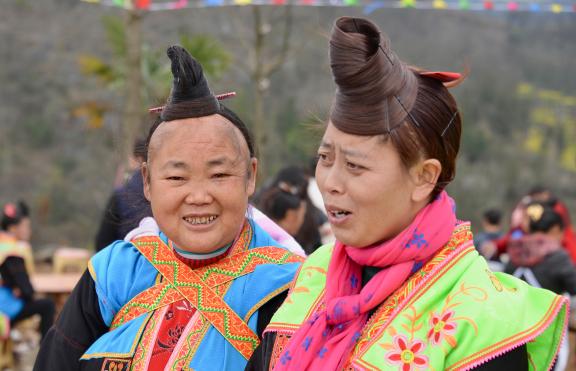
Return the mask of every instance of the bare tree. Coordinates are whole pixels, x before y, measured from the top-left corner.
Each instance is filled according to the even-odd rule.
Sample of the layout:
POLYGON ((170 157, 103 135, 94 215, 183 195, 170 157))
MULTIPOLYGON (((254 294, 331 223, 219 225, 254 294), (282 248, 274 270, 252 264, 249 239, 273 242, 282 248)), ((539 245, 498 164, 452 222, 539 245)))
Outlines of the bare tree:
POLYGON ((250 75, 253 82, 254 106, 253 128, 255 137, 256 144, 263 156, 260 156, 260 168, 265 172, 267 171, 266 162, 266 155, 268 152, 268 139, 271 134, 271 126, 266 124, 269 113, 265 109, 265 102, 270 85, 270 77, 282 67, 286 60, 291 48, 290 40, 293 26, 292 6, 288 5, 283 8, 282 16, 274 19, 266 19, 263 8, 254 5, 252 9, 253 19, 253 28, 254 38, 252 46, 253 54, 253 63, 250 67, 250 75), (274 28, 281 29, 280 41, 281 41, 279 50, 270 45, 270 34, 274 28))

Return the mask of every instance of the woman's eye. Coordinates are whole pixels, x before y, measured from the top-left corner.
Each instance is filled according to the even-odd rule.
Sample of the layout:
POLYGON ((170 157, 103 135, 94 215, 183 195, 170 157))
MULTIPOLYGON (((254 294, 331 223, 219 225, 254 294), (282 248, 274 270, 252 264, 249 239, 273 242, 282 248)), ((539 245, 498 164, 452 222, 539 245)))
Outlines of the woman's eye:
POLYGON ((181 181, 185 178, 178 176, 170 176, 166 178, 168 179, 166 180, 177 181, 181 181))
POLYGON ((215 173, 217 174, 213 174, 212 177, 216 179, 220 179, 225 178, 229 176, 229 174, 225 173, 215 173))
POLYGON ((317 154, 317 160, 318 162, 323 161, 327 161, 328 157, 327 154, 322 153, 318 153, 320 154, 317 154))
POLYGON ((350 162, 347 162, 346 166, 350 169, 353 170, 358 170, 362 168, 361 166, 350 162))

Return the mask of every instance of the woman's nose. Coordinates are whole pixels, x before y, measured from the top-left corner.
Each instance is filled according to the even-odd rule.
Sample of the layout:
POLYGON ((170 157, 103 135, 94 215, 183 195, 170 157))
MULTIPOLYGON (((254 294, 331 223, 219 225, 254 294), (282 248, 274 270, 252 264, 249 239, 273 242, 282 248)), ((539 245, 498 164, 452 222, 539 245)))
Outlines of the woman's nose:
POLYGON ((323 185, 324 191, 333 194, 339 194, 343 193, 343 184, 341 170, 337 168, 339 167, 334 165, 328 168, 324 169, 325 173, 323 178, 323 185))
POLYGON ((195 184, 189 186, 187 192, 185 200, 186 204, 201 205, 211 203, 213 199, 210 191, 208 187, 204 184, 195 184))

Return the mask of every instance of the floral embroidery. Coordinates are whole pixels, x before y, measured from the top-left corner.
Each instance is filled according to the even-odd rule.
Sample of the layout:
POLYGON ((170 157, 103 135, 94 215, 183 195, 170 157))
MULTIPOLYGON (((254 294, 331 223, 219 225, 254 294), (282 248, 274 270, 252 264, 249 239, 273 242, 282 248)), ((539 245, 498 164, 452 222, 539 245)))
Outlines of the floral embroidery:
POLYGON ((427 247, 428 243, 423 233, 418 233, 418 229, 414 229, 413 235, 411 239, 406 243, 405 248, 409 248, 413 246, 415 246, 419 249, 422 247, 427 247))
POLYGON ((395 349, 387 353, 385 357, 388 362, 392 364, 401 366, 401 371, 410 371, 416 368, 422 369, 428 367, 428 357, 420 354, 425 348, 425 344, 421 341, 417 339, 409 343, 405 336, 401 335, 397 335, 393 340, 395 347, 395 349))
POLYGON ((457 345, 457 339, 451 335, 455 333, 459 321, 464 321, 468 322, 477 335, 478 333, 478 327, 475 321, 471 318, 462 316, 456 317, 456 313, 454 309, 464 302, 456 299, 465 296, 467 301, 483 302, 487 299, 488 295, 484 289, 474 286, 466 286, 463 282, 455 293, 447 296, 443 307, 439 315, 435 312, 431 314, 429 325, 430 329, 428 330, 427 337, 431 342, 431 346, 439 346, 445 340, 450 348, 455 348, 457 345))
POLYGON ((453 318, 455 313, 454 311, 450 310, 440 315, 433 313, 431 317, 430 324, 430 329, 426 337, 435 345, 439 345, 444 337, 450 344, 455 344, 455 339, 450 335, 455 332, 457 325, 453 318))

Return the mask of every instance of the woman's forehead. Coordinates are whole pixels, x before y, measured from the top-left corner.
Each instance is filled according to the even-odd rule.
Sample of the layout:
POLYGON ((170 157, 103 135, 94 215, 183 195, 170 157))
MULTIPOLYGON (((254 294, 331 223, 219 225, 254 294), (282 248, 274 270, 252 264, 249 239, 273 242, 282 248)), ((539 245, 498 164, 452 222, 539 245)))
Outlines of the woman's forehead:
POLYGON ((167 153, 190 150, 212 152, 228 152, 239 156, 243 151, 248 152, 247 144, 243 143, 240 131, 232 124, 224 118, 218 115, 210 116, 165 122, 160 125, 154 133, 150 142, 150 152, 156 152, 167 153))
POLYGON ((376 150, 383 150, 386 143, 382 141, 382 135, 364 136, 349 134, 341 131, 331 124, 329 124, 323 137, 320 144, 320 147, 330 150, 339 151, 349 156, 361 158, 367 158, 376 150))

